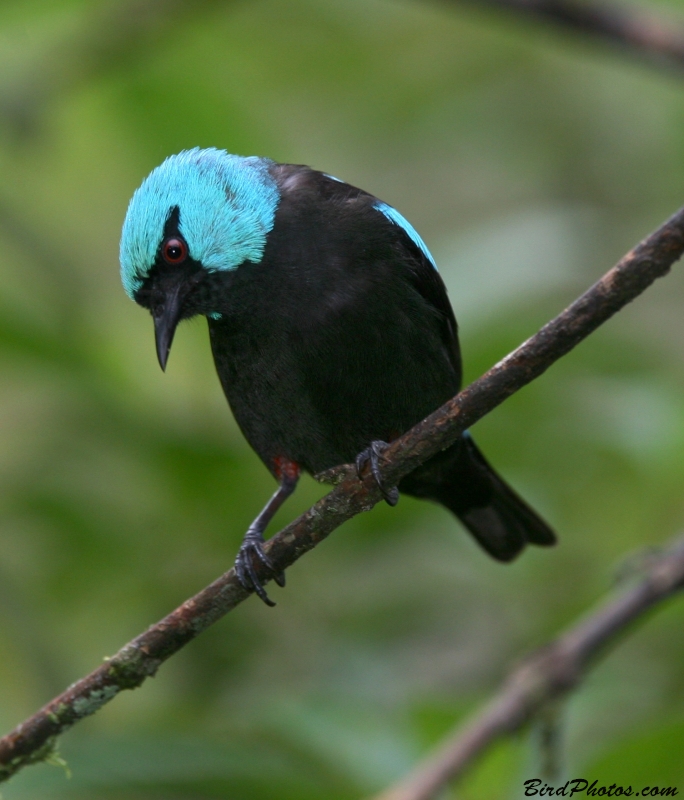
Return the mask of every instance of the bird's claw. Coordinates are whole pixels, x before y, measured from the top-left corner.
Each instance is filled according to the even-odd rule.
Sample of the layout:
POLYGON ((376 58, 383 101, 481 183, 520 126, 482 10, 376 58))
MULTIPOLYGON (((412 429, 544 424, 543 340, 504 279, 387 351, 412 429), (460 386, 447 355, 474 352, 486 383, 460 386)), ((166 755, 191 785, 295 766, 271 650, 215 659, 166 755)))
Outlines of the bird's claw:
POLYGON ((263 549, 264 540, 260 532, 248 530, 236 557, 235 564, 235 573, 240 584, 247 591, 254 591, 265 604, 272 607, 276 605, 268 596, 256 573, 255 562, 255 556, 271 574, 274 581, 281 587, 285 587, 285 574, 277 571, 263 549))
POLYGON ((399 492, 396 486, 390 488, 386 487, 382 478, 379 465, 379 458, 389 445, 385 442, 380 440, 375 440, 364 450, 356 457, 355 463, 357 475, 361 480, 363 469, 369 463, 371 472, 382 494, 385 501, 389 506, 394 506, 398 503, 399 497, 399 492))

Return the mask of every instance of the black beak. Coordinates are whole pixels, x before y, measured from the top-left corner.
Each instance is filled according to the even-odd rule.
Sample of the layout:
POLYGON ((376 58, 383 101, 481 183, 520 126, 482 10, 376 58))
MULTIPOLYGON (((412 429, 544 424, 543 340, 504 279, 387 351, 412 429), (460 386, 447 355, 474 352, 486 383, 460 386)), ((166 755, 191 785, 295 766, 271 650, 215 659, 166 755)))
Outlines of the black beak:
POLYGON ((164 305, 157 313, 153 314, 158 359, 163 372, 165 369, 176 328, 180 319, 183 298, 185 294, 182 290, 182 286, 177 286, 168 293, 164 305))

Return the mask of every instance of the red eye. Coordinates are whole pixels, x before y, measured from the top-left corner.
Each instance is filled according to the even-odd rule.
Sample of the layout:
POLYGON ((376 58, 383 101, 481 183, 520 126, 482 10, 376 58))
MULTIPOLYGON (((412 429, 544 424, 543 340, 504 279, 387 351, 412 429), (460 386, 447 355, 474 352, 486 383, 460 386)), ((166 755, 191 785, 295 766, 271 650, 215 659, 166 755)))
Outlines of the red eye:
POLYGON ((167 240, 163 243, 162 250, 162 254, 164 259, 168 264, 175 265, 182 263, 186 258, 188 254, 187 246, 183 239, 174 237, 167 240))

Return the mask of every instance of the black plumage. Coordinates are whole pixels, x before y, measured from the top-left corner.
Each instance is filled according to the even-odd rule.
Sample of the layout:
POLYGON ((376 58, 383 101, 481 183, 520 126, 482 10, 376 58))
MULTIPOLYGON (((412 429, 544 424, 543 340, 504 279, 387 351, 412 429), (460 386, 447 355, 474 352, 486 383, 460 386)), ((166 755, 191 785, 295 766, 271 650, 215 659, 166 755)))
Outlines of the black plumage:
MULTIPOLYGON (((260 547, 263 528, 296 483, 300 469, 314 474, 353 460, 374 441, 390 442, 459 392, 462 370, 456 323, 440 274, 407 230, 379 211, 377 197, 303 166, 275 164, 269 168, 281 195, 260 262, 244 261, 237 269, 209 272, 187 254, 176 266, 164 256, 164 243, 182 241, 183 208, 175 207, 169 215, 157 259, 134 299, 152 310, 156 323, 161 360, 164 364, 177 321, 198 314, 206 314, 217 373, 236 419, 247 440, 282 486, 252 528, 237 560, 242 582, 267 599, 254 574, 253 558, 265 559, 260 547)), ((527 544, 552 545, 556 539, 549 526, 493 471, 468 435, 400 481, 400 492, 441 503, 457 516, 489 554, 502 561, 512 560, 527 544)))

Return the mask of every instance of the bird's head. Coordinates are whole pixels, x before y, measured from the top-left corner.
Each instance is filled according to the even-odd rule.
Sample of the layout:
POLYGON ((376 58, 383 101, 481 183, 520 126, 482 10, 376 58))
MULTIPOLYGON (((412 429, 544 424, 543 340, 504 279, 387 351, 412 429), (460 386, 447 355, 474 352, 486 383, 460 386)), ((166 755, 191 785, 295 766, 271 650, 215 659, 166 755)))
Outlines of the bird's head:
POLYGON ((151 312, 154 321, 158 359, 164 370, 178 321, 200 314, 211 316, 221 313, 217 278, 236 269, 245 262, 258 263, 262 257, 268 233, 273 225, 280 194, 269 170, 273 162, 263 158, 234 156, 220 150, 195 148, 170 157, 152 171, 132 196, 124 222, 120 247, 121 276, 124 288, 131 298, 151 312))

